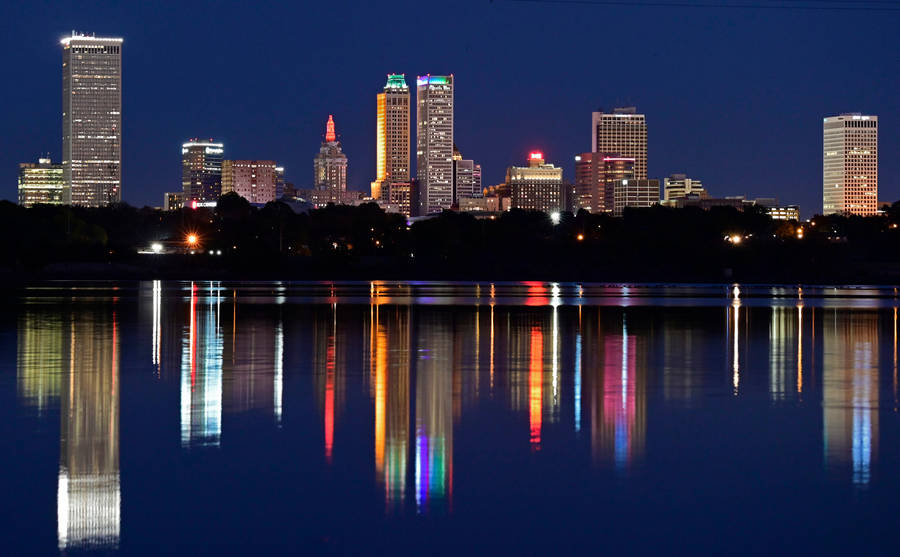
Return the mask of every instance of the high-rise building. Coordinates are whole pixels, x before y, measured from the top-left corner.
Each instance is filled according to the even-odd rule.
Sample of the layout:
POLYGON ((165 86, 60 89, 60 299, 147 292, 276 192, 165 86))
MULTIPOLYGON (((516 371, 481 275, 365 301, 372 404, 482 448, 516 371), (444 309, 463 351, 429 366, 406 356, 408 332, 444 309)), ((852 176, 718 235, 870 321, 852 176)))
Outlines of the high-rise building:
POLYGON ((163 209, 166 211, 179 210, 184 207, 184 196, 183 192, 166 192, 164 195, 164 202, 163 209))
POLYGON ((853 113, 825 118, 823 124, 823 214, 841 213, 867 216, 876 215, 878 206, 878 117, 853 113))
POLYGON ((386 200, 390 195, 389 189, 392 183, 408 183, 410 179, 410 96, 405 74, 389 74, 383 92, 377 95, 376 126, 376 176, 371 185, 372 198, 376 200, 386 200))
POLYGON ((277 181, 276 162, 269 160, 224 160, 222 166, 222 193, 234 192, 244 198, 251 203, 264 204, 276 200, 277 181))
POLYGON ((216 202, 222 193, 222 170, 224 147, 222 143, 217 143, 210 139, 205 142, 194 137, 182 145, 182 176, 183 202, 186 206, 192 202, 216 202))
POLYGON ((316 189, 326 192, 330 202, 341 203, 347 188, 347 168, 348 162, 347 157, 342 151, 341 144, 337 139, 333 117, 329 115, 326 125, 325 141, 321 145, 320 150, 314 161, 314 185, 316 189))
POLYGON ((613 212, 615 187, 623 180, 634 178, 635 159, 631 157, 623 157, 613 153, 583 153, 575 156, 576 169, 575 190, 575 209, 584 209, 594 213, 613 212))
POLYGON ((673 201, 678 198, 684 197, 690 194, 695 194, 701 199, 709 197, 708 193, 704 188, 700 180, 690 178, 683 174, 673 174, 664 179, 664 187, 663 198, 665 202, 673 201))
POLYGON ((50 204, 59 205, 67 202, 67 187, 64 178, 64 172, 62 164, 52 164, 50 158, 39 158, 38 163, 20 163, 18 181, 18 201, 20 205, 27 207, 37 204, 50 204))
POLYGON ((454 75, 444 76, 425 75, 417 77, 417 176, 421 190, 420 199, 424 214, 439 212, 445 209, 449 209, 453 202, 453 166, 452 162, 454 139, 454 75))
POLYGON ((285 194, 285 170, 283 166, 275 166, 275 196, 276 200, 282 198, 285 194))
POLYGON ((481 184, 481 170, 480 165, 476 165, 473 160, 464 159, 458 149, 454 145, 453 163, 453 195, 454 201, 458 203, 460 199, 482 197, 483 195, 481 184))
POLYGON ((121 202, 122 178, 121 168, 122 154, 122 39, 87 36, 74 33, 61 41, 63 49, 63 156, 62 163, 67 196, 66 203, 95 207, 121 202))
POLYGON ((563 170, 545 162, 543 152, 531 152, 529 156, 527 167, 509 167, 506 176, 506 181, 511 193, 511 207, 516 208, 551 212, 563 210, 563 170))
POLYGON ((592 152, 611 153, 617 153, 621 156, 635 159, 634 173, 636 179, 646 179, 648 175, 647 164, 647 128, 645 115, 636 113, 636 107, 626 107, 624 108, 615 108, 611 114, 600 111, 592 113, 592 152))
POLYGON ((625 208, 645 208, 659 203, 659 198, 660 184, 658 179, 626 179, 616 184, 614 191, 614 201, 613 212, 614 216, 622 216, 625 208))

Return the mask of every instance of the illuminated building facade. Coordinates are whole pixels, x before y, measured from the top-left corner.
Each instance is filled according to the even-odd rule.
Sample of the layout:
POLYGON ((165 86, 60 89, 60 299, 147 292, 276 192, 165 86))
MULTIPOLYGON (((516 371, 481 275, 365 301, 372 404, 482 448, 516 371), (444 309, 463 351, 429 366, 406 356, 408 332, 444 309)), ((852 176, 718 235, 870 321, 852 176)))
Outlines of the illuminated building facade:
POLYGON ((612 113, 592 112, 592 153, 618 153, 621 157, 635 158, 634 177, 638 179, 647 179, 648 174, 647 165, 647 128, 645 115, 636 113, 635 107, 615 108, 612 113))
POLYGON ((182 209, 185 206, 183 201, 184 197, 183 192, 166 192, 164 195, 164 203, 163 207, 165 211, 178 210, 182 209))
POLYGON ((389 74, 383 92, 377 95, 376 126, 376 176, 371 185, 371 199, 385 201, 390 195, 390 186, 395 183, 408 183, 410 179, 410 93, 404 74, 389 74))
POLYGON ((194 201, 201 202, 216 202, 222 193, 222 170, 224 147, 222 143, 217 143, 212 140, 206 141, 194 138, 182 145, 182 181, 183 195, 182 202, 186 205, 194 201))
POLYGON ((836 213, 869 216, 877 214, 878 208, 878 117, 853 113, 830 117, 825 117, 823 124, 823 214, 832 214, 836 213))
POLYGON ((480 165, 476 165, 473 160, 464 159, 458 150, 454 145, 454 152, 452 164, 453 176, 453 196, 456 203, 465 198, 477 198, 483 196, 481 184, 481 169, 480 165))
POLYGON ((545 162, 543 153, 533 151, 529 156, 527 167, 509 167, 506 176, 506 182, 509 187, 511 195, 511 207, 516 208, 548 212, 559 211, 563 209, 563 170, 545 162))
POLYGON ((626 179, 616 183, 614 190, 614 203, 613 212, 614 216, 621 216, 626 208, 645 208, 659 203, 660 184, 658 179, 626 179))
POLYGON ((122 39, 86 36, 74 33, 61 41, 63 49, 63 157, 62 161, 64 181, 67 185, 65 203, 95 207, 121 202, 122 119, 122 39))
POLYGON ((424 214, 436 213, 450 208, 453 202, 453 162, 454 130, 454 76, 426 76, 417 77, 417 178, 421 187, 420 200, 424 214))
POLYGON ((693 179, 688 177, 684 174, 673 174, 664 179, 663 200, 667 202, 675 199, 684 197, 691 194, 696 194, 699 198, 704 199, 709 197, 700 180, 693 179))
POLYGON ((634 178, 635 159, 631 157, 623 157, 613 153, 583 153, 575 156, 576 177, 574 209, 584 209, 594 213, 613 212, 615 186, 623 180, 634 178))
POLYGON ((222 194, 233 191, 251 203, 264 204, 276 200, 277 188, 276 162, 269 160, 224 160, 222 166, 222 194))
POLYGON ((63 164, 52 164, 50 158, 39 158, 38 163, 20 163, 18 179, 18 201, 20 205, 27 207, 37 204, 47 204, 58 205, 66 203, 69 193, 64 177, 63 164))
POLYGON ((795 205, 791 205, 783 206, 777 205, 775 206, 766 207, 766 211, 769 217, 775 220, 799 220, 800 218, 799 207, 795 205))
POLYGON ((326 125, 325 141, 321 145, 320 150, 314 159, 314 184, 316 189, 325 192, 330 202, 341 203, 347 190, 347 168, 348 162, 347 157, 342 151, 341 144, 337 139, 333 117, 329 115, 326 125))

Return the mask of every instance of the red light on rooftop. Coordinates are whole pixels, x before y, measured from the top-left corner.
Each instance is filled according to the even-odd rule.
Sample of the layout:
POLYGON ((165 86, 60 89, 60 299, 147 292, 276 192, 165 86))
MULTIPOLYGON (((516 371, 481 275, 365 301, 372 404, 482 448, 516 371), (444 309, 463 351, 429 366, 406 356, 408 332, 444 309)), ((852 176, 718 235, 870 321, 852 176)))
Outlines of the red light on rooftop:
POLYGON ((336 139, 335 126, 332 115, 329 115, 328 120, 326 124, 326 134, 325 136, 326 142, 334 142, 336 139))
POLYGON ((530 153, 529 158, 531 160, 543 160, 544 156, 542 152, 535 151, 530 153))

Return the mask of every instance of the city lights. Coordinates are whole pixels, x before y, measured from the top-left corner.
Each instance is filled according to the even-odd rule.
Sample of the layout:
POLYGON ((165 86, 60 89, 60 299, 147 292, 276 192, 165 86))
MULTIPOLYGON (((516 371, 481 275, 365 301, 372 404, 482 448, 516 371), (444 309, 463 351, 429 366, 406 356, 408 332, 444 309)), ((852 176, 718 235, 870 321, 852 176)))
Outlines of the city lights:
POLYGON ((561 216, 559 211, 555 211, 550 214, 551 221, 555 224, 555 225, 560 223, 561 216))
POLYGON ((191 233, 186 236, 186 243, 190 246, 196 246, 199 241, 199 239, 197 235, 193 233, 191 233))
POLYGON ((154 243, 151 245, 151 249, 153 253, 157 253, 157 254, 162 252, 163 248, 162 244, 158 243, 154 243))

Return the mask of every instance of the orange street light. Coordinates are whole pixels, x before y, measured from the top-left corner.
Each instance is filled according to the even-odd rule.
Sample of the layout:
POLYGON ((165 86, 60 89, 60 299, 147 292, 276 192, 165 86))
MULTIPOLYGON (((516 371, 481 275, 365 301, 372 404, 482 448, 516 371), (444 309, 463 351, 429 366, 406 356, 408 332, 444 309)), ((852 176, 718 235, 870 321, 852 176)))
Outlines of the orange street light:
POLYGON ((583 241, 584 237, 584 235, 582 234, 578 234, 576 238, 579 241, 583 241))
POLYGON ((198 237, 197 235, 192 233, 187 235, 186 240, 187 244, 191 246, 195 246, 198 242, 198 237))

